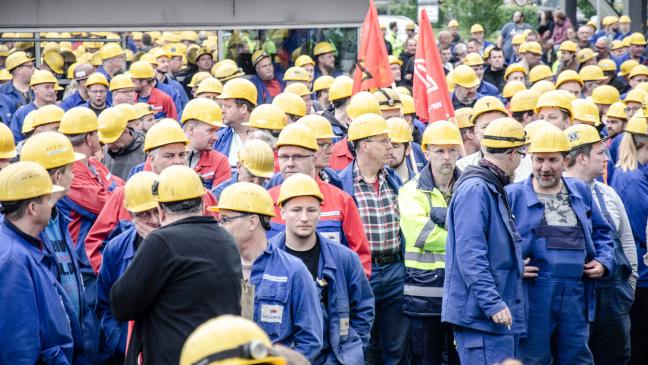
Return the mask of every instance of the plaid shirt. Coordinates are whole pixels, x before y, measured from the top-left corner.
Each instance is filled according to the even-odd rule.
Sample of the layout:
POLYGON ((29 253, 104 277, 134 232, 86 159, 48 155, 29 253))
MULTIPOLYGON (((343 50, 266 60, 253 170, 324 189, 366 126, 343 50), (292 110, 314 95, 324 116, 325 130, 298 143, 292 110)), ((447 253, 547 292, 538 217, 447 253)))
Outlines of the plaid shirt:
POLYGON ((353 170, 354 182, 354 194, 357 201, 358 208, 370 246, 372 256, 387 256, 394 255, 400 252, 400 231, 399 224, 400 218, 397 197, 397 192, 389 184, 386 179, 387 173, 384 168, 378 173, 379 185, 379 191, 376 192, 372 183, 365 181, 360 172, 356 162, 354 164, 353 170))

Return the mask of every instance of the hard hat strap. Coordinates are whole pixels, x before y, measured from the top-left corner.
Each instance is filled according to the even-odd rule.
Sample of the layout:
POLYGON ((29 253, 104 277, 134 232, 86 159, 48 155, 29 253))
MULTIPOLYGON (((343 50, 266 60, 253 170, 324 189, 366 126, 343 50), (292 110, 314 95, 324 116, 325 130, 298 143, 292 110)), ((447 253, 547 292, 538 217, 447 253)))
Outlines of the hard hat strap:
POLYGON ((244 359, 257 360, 265 358, 274 353, 262 343, 258 341, 251 341, 235 348, 222 351, 208 355, 191 364, 194 365, 206 365, 210 363, 227 359, 239 358, 244 359))

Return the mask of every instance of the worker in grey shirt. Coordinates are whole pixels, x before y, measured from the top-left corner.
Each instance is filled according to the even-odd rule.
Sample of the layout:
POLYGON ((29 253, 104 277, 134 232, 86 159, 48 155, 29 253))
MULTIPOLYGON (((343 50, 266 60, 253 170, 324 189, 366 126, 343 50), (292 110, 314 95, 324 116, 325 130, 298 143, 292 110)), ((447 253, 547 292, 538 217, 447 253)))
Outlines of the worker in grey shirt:
POLYGON ((596 290, 596 316, 590 327, 590 336, 589 345, 596 364, 621 364, 628 363, 630 356, 630 323, 629 312, 634 299, 634 292, 638 276, 637 271, 637 255, 634 239, 628 217, 623 202, 612 188, 596 180, 606 171, 607 153, 605 144, 594 127, 583 124, 578 124, 564 130, 570 144, 570 151, 568 155, 567 174, 588 184, 591 188, 593 199, 609 222, 615 232, 615 246, 614 255, 617 269, 598 282, 596 290))
POLYGON ((513 13, 512 22, 507 23, 501 28, 500 35, 497 40, 497 47, 504 49, 505 58, 506 60, 510 59, 513 53, 512 40, 513 36, 519 33, 521 33, 528 29, 533 29, 529 24, 524 22, 524 15, 521 11, 517 11, 513 13))

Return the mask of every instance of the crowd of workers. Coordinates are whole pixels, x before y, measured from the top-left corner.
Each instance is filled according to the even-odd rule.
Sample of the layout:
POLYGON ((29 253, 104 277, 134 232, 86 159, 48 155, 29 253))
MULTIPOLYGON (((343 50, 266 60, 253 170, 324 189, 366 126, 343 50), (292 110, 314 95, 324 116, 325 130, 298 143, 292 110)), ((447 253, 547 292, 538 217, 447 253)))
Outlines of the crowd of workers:
MULTIPOLYGON (((462 41, 455 19, 437 37, 454 111, 450 121, 418 121, 411 92, 417 25, 409 23, 405 41, 395 36, 396 24, 383 27, 395 86, 353 93, 353 80, 336 67, 336 48, 326 40, 316 43, 310 55, 295 49, 291 65, 282 65, 272 52, 262 48, 215 62, 215 38, 203 31, 127 33, 127 51, 116 42, 48 42, 42 45, 41 69, 35 69, 31 42, 6 42, 0 49, 0 254, 0 364, 496 364, 648 364, 648 269, 645 263, 648 210, 648 72, 645 35, 629 32, 629 17, 605 17, 600 26, 591 21, 576 30, 561 11, 543 15, 539 30, 531 29, 519 12, 504 26, 496 43, 486 42, 481 24, 470 26, 471 39, 462 41), (65 90, 58 83, 67 77, 71 81, 65 90), (239 62, 251 65, 253 72, 246 72, 239 62)), ((91 34, 107 40, 120 37, 110 33, 91 34)))

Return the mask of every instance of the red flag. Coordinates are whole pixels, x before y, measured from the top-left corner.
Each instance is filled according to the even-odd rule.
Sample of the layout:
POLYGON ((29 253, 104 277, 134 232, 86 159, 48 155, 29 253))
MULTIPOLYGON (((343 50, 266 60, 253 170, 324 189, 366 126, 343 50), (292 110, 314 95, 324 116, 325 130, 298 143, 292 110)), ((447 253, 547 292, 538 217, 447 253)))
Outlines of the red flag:
POLYGON ((360 47, 357 58, 357 65, 354 76, 353 94, 357 93, 358 91, 391 86, 394 82, 390 67, 384 38, 381 31, 376 8, 373 0, 370 0, 369 8, 361 30, 361 38, 360 47))
POLYGON ((427 12, 423 9, 421 13, 419 24, 419 35, 415 57, 413 88, 413 97, 415 101, 416 113, 420 120, 431 122, 448 119, 455 114, 449 94, 441 59, 437 46, 434 33, 428 18, 427 12))

